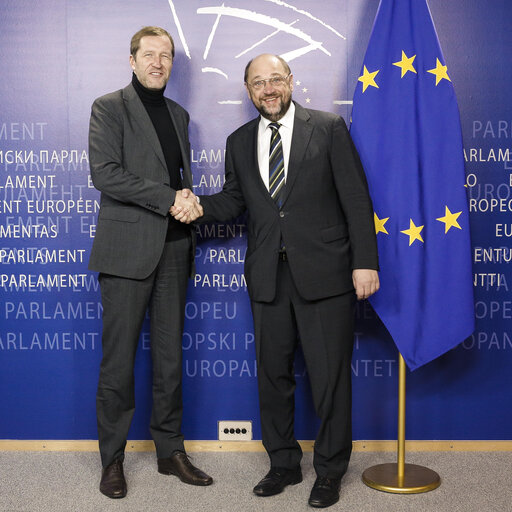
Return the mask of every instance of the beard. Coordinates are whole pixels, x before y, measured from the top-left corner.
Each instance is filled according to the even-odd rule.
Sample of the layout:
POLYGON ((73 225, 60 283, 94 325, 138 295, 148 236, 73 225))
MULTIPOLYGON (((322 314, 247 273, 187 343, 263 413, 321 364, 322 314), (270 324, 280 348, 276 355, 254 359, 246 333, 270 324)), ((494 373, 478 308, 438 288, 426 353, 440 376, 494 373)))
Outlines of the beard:
MULTIPOLYGON (((281 96, 281 105, 280 109, 276 112, 269 111, 262 101, 260 106, 255 106, 260 115, 265 118, 273 122, 276 122, 284 116, 288 110, 292 101, 291 97, 291 93, 286 97, 281 96)), ((271 95, 267 97, 272 97, 271 95)))

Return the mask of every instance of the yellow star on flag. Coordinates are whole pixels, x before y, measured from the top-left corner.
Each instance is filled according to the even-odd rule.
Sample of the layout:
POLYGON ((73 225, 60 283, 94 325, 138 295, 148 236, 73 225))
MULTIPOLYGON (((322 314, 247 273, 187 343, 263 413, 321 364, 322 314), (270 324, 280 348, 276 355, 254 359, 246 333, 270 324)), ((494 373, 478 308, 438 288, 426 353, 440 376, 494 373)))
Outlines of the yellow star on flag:
POLYGON ((403 78, 405 74, 409 71, 410 71, 417 74, 417 72, 414 68, 413 66, 413 62, 416 56, 416 55, 411 56, 413 57, 407 57, 407 56, 403 50, 402 51, 402 60, 394 63, 392 64, 394 65, 401 68, 401 78, 403 78))
POLYGON ((385 224, 389 219, 389 217, 387 218, 379 219, 376 213, 374 211, 374 217, 375 231, 377 235, 380 231, 386 234, 389 234, 384 226, 385 224))
POLYGON ((461 215, 461 211, 454 213, 450 212, 449 208, 445 205, 445 216, 435 219, 445 224, 445 235, 451 227, 455 227, 459 229, 462 229, 460 225, 458 224, 457 219, 461 215))
POLYGON ((426 71, 433 74, 436 76, 436 83, 435 85, 437 86, 439 82, 443 79, 445 79, 451 82, 451 80, 448 75, 447 72, 447 66, 441 64, 441 63, 437 57, 436 60, 436 68, 429 70, 426 71))
POLYGON ((379 88, 375 81, 375 77, 379 72, 380 70, 375 71, 373 72, 369 72, 366 67, 365 65, 363 75, 358 78, 358 82, 359 81, 363 83, 363 94, 367 88, 367 87, 372 86, 376 88, 379 88))
POLYGON ((416 240, 420 240, 423 244, 424 242, 420 234, 424 226, 416 226, 413 221, 414 220, 410 219, 410 225, 409 229, 401 231, 401 233, 403 233, 409 236, 409 247, 416 240))

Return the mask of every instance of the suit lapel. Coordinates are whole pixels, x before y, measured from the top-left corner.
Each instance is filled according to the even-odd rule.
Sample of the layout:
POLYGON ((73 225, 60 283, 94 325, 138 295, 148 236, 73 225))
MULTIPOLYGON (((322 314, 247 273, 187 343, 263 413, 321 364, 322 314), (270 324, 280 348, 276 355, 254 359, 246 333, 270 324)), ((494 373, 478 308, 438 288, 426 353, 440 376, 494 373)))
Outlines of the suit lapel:
POLYGON ((145 108, 132 85, 130 83, 123 91, 123 95, 127 109, 133 118, 140 127, 143 134, 150 146, 154 151, 163 165, 163 169, 167 174, 167 167, 161 146, 156 132, 149 116, 145 108))
POLYGON ((183 164, 183 187, 186 188, 192 189, 192 184, 193 180, 190 165, 190 158, 188 144, 187 145, 188 137, 188 127, 184 121, 183 116, 176 115, 174 104, 166 97, 166 102, 174 128, 178 138, 183 164))
POLYGON ((247 125, 246 134, 246 141, 245 141, 247 149, 246 153, 248 157, 248 178, 252 181, 253 185, 250 189, 257 191, 276 209, 277 205, 270 195, 268 190, 261 176, 258 160, 258 131, 260 118, 258 117, 247 125))
POLYGON ((296 108, 295 113, 294 123, 288 168, 286 183, 283 194, 282 203, 284 204, 290 194, 298 174, 313 132, 313 126, 309 122, 310 116, 308 112, 298 104, 294 103, 296 108))

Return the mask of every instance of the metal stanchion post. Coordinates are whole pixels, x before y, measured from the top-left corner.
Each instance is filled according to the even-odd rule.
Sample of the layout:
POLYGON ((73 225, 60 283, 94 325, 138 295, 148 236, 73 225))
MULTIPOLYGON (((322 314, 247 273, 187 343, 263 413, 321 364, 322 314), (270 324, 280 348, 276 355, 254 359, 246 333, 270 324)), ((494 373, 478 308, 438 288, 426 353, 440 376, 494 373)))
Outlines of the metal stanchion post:
POLYGON ((369 468, 364 471, 362 477, 364 483, 369 486, 377 490, 393 493, 412 494, 426 492, 437 488, 441 482, 439 475, 434 471, 422 466, 411 464, 405 464, 405 416, 406 394, 406 367, 405 362, 401 354, 399 354, 398 424, 397 457, 397 463, 389 463, 377 465, 369 468))

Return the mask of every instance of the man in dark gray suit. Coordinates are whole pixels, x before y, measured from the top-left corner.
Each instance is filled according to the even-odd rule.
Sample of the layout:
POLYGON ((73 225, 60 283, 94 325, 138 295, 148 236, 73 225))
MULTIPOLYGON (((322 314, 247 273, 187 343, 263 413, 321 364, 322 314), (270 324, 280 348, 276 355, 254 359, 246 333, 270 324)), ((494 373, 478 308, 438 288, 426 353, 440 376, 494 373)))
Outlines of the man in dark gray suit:
MULTIPOLYGON (((270 457, 271 470, 253 489, 258 496, 270 496, 281 492, 285 486, 301 482, 301 449, 294 435, 294 394, 293 359, 299 337, 309 374, 315 407, 322 422, 315 442, 314 462, 317 478, 308 500, 312 507, 326 507, 338 502, 341 477, 346 472, 352 448, 351 427, 351 359, 353 344, 353 298, 365 299, 379 288, 377 250, 372 206, 363 169, 342 117, 328 113, 306 109, 291 101, 293 76, 287 63, 281 57, 266 54, 255 58, 247 65, 244 79, 248 95, 261 115, 232 133, 227 140, 226 152, 225 187, 218 195, 200 197, 206 221, 224 221, 248 211, 248 245, 245 263, 245 274, 253 311, 263 443, 270 457)), ((188 221, 195 219, 195 212, 186 213, 177 207, 170 210, 177 219, 188 221)))
POLYGON ((124 450, 134 410, 134 363, 137 344, 146 310, 150 309, 151 348, 153 365, 153 406, 150 428, 155 445, 160 473, 177 475, 183 482, 195 485, 210 485, 213 479, 191 464, 185 452, 181 430, 182 410, 181 382, 184 311, 188 277, 192 274, 195 239, 190 227, 175 220, 168 214, 173 204, 194 217, 202 212, 193 194, 183 197, 181 189, 192 189, 192 175, 190 170, 188 129, 189 115, 181 106, 163 95, 173 65, 174 43, 168 32, 158 27, 144 27, 131 39, 130 62, 133 72, 132 82, 125 88, 98 98, 92 106, 89 139, 91 177, 95 187, 101 191, 101 205, 88 269, 98 271, 103 307, 102 358, 97 396, 98 437, 103 469, 99 490, 111 498, 123 498, 127 491, 123 470, 124 450))

